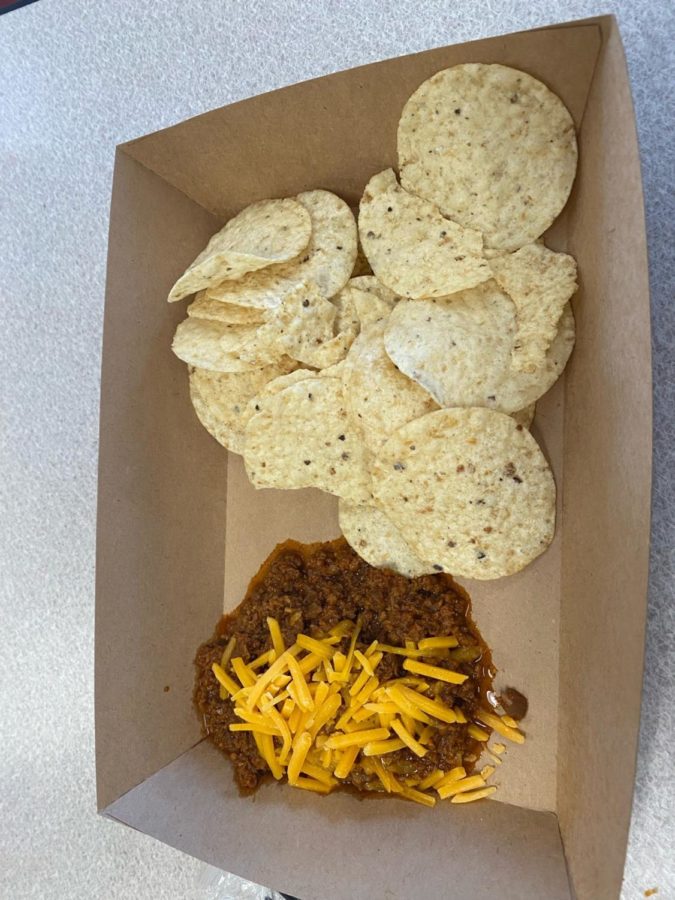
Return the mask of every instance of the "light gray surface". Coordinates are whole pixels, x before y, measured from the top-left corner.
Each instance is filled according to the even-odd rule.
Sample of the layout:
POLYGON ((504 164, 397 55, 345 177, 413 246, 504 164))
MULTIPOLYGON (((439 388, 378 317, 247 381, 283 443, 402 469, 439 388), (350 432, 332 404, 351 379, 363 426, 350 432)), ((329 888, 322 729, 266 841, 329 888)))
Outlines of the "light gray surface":
MULTIPOLYGON (((656 449, 652 567, 646 680, 638 780, 624 893, 626 900, 658 885, 660 897, 675 897, 672 673, 675 669, 675 490, 674 483, 675 301, 673 108, 675 8, 670 0, 623 0, 614 3, 457 0, 453 2, 239 2, 166 0, 44 0, 0 18, 0 360, 2 364, 0 478, 0 730, 0 898, 209 898, 210 870, 141 835, 97 818, 94 807, 93 732, 93 593, 99 363, 109 197, 115 144, 240 98, 331 71, 435 46, 608 11, 618 14, 629 59, 643 158, 653 298, 656 449)), ((229 880, 220 897, 240 896, 229 880)))

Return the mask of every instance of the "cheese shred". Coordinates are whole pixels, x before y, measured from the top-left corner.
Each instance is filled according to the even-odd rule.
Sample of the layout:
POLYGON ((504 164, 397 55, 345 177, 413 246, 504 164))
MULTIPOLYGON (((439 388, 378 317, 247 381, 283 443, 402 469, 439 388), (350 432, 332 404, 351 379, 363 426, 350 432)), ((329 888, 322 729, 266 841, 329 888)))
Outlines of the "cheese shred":
POLYGON ((438 666, 434 666, 411 659, 406 659, 403 664, 403 668, 410 672, 454 684, 462 684, 467 680, 468 676, 438 666))
POLYGON ((417 741, 400 720, 396 719, 391 724, 392 729, 396 732, 400 739, 405 744, 419 757, 424 757, 428 751, 422 744, 417 741))
POLYGON ((394 646, 374 641, 364 650, 356 646, 362 623, 342 621, 323 636, 297 635, 295 643, 286 648, 279 620, 267 616, 271 647, 250 662, 233 655, 235 639, 229 639, 219 663, 211 665, 221 701, 231 703, 237 720, 228 725, 232 732, 250 733, 266 766, 277 781, 285 776, 291 786, 321 794, 330 793, 359 766, 367 789, 396 795, 432 808, 438 799, 467 804, 489 796, 497 789, 485 783, 495 770, 494 765, 484 765, 480 774, 468 775, 463 765, 446 772, 436 767, 425 777, 410 776, 409 752, 422 759, 433 748, 436 735, 449 727, 462 728, 485 748, 486 755, 499 765, 504 744, 487 745, 493 732, 520 744, 526 739, 514 719, 481 709, 470 723, 458 705, 454 709, 439 700, 444 684, 462 685, 468 676, 444 667, 452 658, 452 649, 460 645, 454 635, 442 635, 394 646), (380 681, 376 671, 387 653, 402 657, 407 676, 380 681), (435 666, 424 660, 444 663, 435 666))

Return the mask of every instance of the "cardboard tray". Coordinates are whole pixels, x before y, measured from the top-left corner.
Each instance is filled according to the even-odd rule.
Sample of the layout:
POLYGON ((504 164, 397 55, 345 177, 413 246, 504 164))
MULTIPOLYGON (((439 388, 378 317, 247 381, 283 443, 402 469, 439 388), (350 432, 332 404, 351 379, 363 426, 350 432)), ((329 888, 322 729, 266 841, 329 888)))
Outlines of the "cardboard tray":
POLYGON ((605 17, 424 52, 331 75, 228 106, 117 148, 112 200, 102 373, 96 609, 96 746, 99 810, 208 862, 304 899, 427 896, 613 898, 620 889, 633 790, 643 659, 650 505, 651 419, 649 299, 639 157, 625 60, 615 19, 605 17), (536 433, 553 466, 559 491, 559 532, 550 550, 521 574, 497 582, 467 583, 478 623, 493 649, 501 683, 515 684, 529 695, 526 746, 510 751, 501 769, 496 799, 460 809, 443 803, 433 811, 402 802, 361 802, 349 794, 320 798, 273 784, 247 799, 238 796, 227 761, 203 739, 191 702, 194 650, 210 634, 223 608, 237 605, 249 579, 278 539, 325 539, 337 535, 336 499, 311 491, 255 491, 247 482, 240 459, 227 454, 200 426, 189 404, 185 367, 170 352, 171 337, 185 307, 164 302, 170 286, 224 219, 252 201, 322 187, 355 204, 371 174, 396 163, 395 132, 403 102, 422 81, 441 68, 467 61, 498 62, 521 68, 544 81, 565 100, 579 129, 580 165, 570 202, 547 238, 552 247, 569 250, 579 260, 580 288, 574 299, 578 343, 564 377, 538 405, 536 433))

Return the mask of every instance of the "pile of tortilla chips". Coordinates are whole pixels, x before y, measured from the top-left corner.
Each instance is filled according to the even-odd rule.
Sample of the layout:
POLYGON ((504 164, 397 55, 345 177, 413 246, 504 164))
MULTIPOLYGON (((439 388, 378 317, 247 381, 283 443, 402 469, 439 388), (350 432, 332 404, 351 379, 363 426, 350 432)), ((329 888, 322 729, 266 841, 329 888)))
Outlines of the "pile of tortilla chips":
POLYGON ((169 301, 196 294, 174 336, 173 351, 190 366, 190 395, 200 421, 223 446, 243 456, 250 481, 258 488, 319 488, 339 497, 341 531, 367 562, 412 576, 441 571, 485 580, 518 572, 547 548, 555 529, 555 485, 547 461, 529 430, 536 402, 561 375, 575 343, 574 321, 569 301, 576 289, 576 264, 572 256, 547 249, 540 238, 565 205, 576 173, 577 147, 573 121, 560 99, 533 77, 502 65, 466 64, 441 71, 423 83, 405 105, 398 128, 399 176, 391 169, 373 175, 364 188, 356 220, 345 201, 323 189, 289 198, 258 201, 227 222, 171 289, 169 301))

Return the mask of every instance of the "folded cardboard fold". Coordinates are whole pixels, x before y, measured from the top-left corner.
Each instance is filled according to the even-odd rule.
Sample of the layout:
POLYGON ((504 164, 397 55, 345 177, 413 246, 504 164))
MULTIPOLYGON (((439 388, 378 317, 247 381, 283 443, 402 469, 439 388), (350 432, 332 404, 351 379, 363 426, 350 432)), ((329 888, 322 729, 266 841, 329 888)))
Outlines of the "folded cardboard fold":
POLYGON ((96 619, 96 705, 98 800, 100 811, 206 861, 304 898, 488 896, 611 899, 620 886, 633 787, 642 670, 649 530, 651 405, 648 283, 638 149, 623 50, 614 18, 600 18, 424 52, 332 75, 225 107, 118 148, 112 199, 102 376, 96 619), (495 800, 457 809, 444 803, 432 811, 401 802, 361 802, 350 794, 318 798, 273 783, 247 799, 237 795, 228 762, 204 740, 191 701, 194 649, 210 634, 223 608, 237 605, 253 573, 277 541, 290 537, 315 540, 337 535, 335 499, 315 492, 254 491, 239 458, 229 455, 201 428, 190 407, 185 368, 170 352, 170 337, 185 308, 164 303, 170 285, 223 220, 253 200, 322 187, 356 203, 369 176, 395 162, 395 126, 405 100, 424 79, 443 67, 467 61, 498 62, 522 68, 544 81, 565 100, 578 126, 580 154, 578 177, 569 204, 547 239, 576 255, 581 285, 573 303, 579 337, 565 376, 538 405, 536 433, 553 466, 559 491, 559 533, 548 552, 517 577, 468 585, 478 623, 494 651, 499 683, 516 685, 529 696, 528 743, 509 752, 495 779, 501 784, 495 800))

